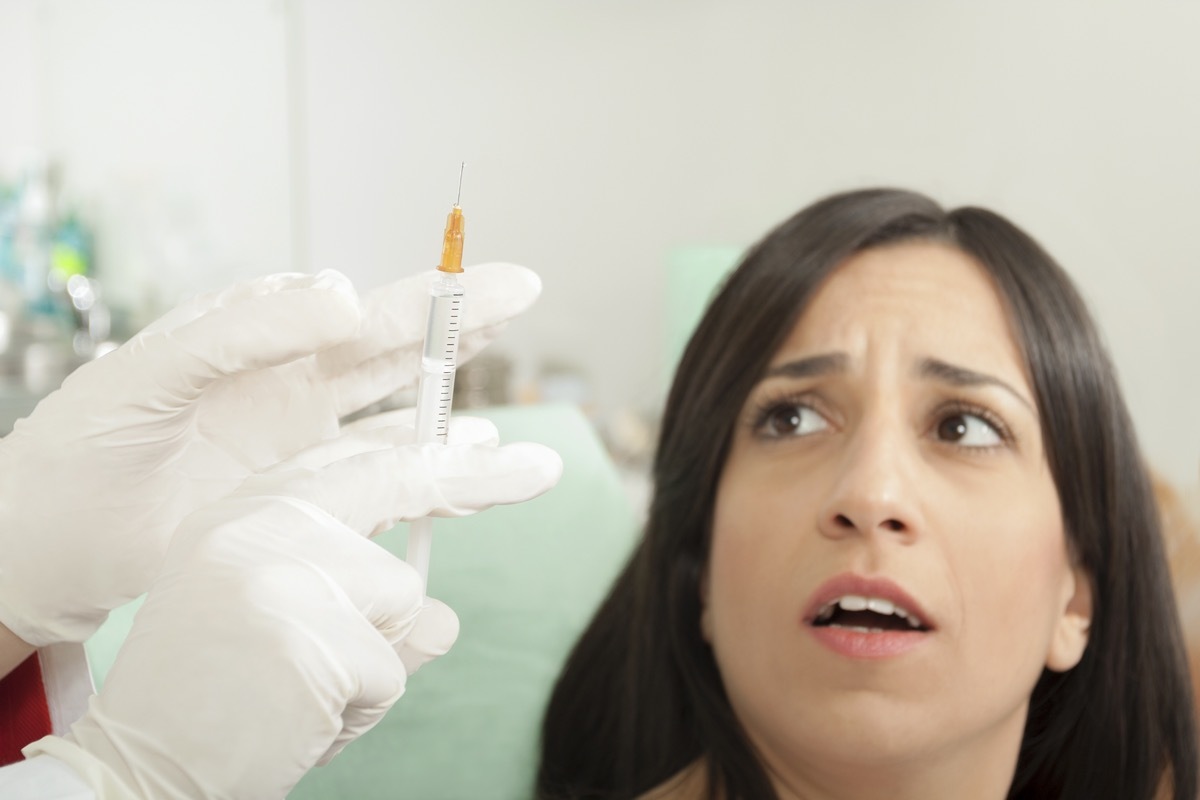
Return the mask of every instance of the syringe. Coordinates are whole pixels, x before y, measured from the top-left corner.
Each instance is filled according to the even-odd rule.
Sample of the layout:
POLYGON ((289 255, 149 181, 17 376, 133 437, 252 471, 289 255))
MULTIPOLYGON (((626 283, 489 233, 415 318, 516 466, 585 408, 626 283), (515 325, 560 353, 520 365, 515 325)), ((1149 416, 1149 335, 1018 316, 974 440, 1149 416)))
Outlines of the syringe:
MULTIPOLYGON (((460 205, 463 163, 460 167, 459 192, 445 225, 441 262, 438 267, 438 275, 430 289, 430 304, 423 350, 415 422, 418 443, 446 443, 457 361, 457 356, 464 305, 464 290, 455 276, 464 271, 461 267, 465 222, 460 205)), ((432 518, 426 517, 410 522, 406 561, 417 570, 427 591, 432 534, 432 518)))

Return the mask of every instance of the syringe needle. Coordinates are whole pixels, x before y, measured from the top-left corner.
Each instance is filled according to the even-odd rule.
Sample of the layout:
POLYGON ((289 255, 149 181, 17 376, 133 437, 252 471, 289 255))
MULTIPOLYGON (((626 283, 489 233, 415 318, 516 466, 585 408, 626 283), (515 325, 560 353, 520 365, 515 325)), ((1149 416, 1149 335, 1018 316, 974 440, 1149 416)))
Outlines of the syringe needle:
POLYGON ((437 270, 446 273, 459 273, 463 271, 461 265, 464 235, 465 222, 460 203, 463 172, 466 162, 462 162, 460 169, 460 176, 458 192, 459 196, 448 215, 444 233, 442 257, 437 270))

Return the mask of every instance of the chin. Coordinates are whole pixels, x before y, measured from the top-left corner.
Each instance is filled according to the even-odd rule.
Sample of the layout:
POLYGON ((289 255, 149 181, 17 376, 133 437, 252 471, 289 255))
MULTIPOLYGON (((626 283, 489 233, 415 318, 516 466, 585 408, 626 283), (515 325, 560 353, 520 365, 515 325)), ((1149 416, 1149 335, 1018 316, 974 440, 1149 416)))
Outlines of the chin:
MULTIPOLYGON (((807 704, 804 712, 793 716, 787 725, 781 727, 778 720, 769 720, 761 729, 775 728, 767 737, 757 737, 777 742, 806 760, 810 758, 839 764, 881 767, 896 763, 903 764, 935 752, 947 744, 946 725, 927 703, 914 704, 881 694, 861 692, 849 697, 832 698, 807 704)), ((768 708, 766 713, 778 715, 779 707, 768 708)))
POLYGON ((965 757, 970 760, 972 752, 1011 753, 1014 760, 1023 734, 1027 704, 1006 711, 998 698, 994 708, 976 707, 977 715, 961 716, 961 704, 955 703, 956 708, 940 707, 929 696, 898 698, 894 694, 861 691, 835 696, 829 691, 803 705, 804 711, 793 714, 786 725, 780 725, 780 705, 763 704, 764 719, 755 736, 753 720, 743 720, 757 749, 777 754, 776 758, 792 763, 808 763, 835 770, 870 770, 884 775, 891 771, 908 772, 917 764, 931 764, 965 757))

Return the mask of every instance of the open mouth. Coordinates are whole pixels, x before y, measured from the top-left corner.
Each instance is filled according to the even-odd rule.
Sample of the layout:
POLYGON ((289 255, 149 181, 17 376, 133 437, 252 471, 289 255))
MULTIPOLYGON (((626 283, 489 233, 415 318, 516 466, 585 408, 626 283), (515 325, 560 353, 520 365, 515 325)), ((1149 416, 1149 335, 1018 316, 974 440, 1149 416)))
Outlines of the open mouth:
POLYGON ((811 623, 815 627, 838 628, 860 633, 913 632, 926 632, 930 630, 917 615, 905 608, 887 599, 854 595, 844 595, 828 602, 820 608, 811 623))

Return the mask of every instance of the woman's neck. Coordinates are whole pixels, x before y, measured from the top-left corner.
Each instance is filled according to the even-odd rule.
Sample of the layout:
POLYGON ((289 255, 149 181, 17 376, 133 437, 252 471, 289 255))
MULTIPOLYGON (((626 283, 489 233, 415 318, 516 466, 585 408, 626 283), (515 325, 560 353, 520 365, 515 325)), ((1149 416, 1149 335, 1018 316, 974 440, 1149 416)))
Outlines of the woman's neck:
POLYGON ((1012 778, 1014 764, 979 763, 974 765, 965 764, 953 769, 927 769, 868 767, 860 766, 841 769, 826 766, 819 770, 794 771, 786 777, 769 772, 779 800, 959 800, 966 797, 975 800, 1005 800, 1012 778))
POLYGON ((901 743, 888 754, 865 759, 859 752, 829 746, 822 752, 802 751, 798 748, 772 747, 765 742, 752 742, 780 800, 961 800, 1004 800, 1012 783, 1024 734, 1028 706, 1023 704, 983 730, 966 731, 949 743, 927 749, 913 748, 914 742, 901 743))
MULTIPOLYGON (((894 764, 868 763, 849 761, 841 763, 826 757, 812 762, 790 761, 782 765, 779 759, 763 758, 764 766, 780 800, 962 800, 1003 800, 1007 795, 1015 770, 1024 724, 1023 712, 1002 730, 992 731, 974 741, 960 742, 954 753, 918 760, 899 760, 894 764)), ((638 800, 708 800, 707 761, 702 757, 638 800)))

